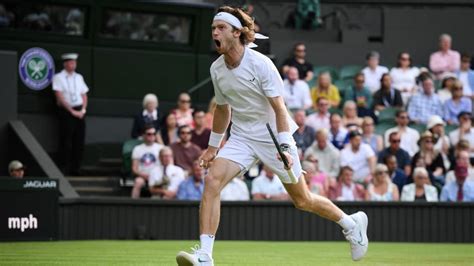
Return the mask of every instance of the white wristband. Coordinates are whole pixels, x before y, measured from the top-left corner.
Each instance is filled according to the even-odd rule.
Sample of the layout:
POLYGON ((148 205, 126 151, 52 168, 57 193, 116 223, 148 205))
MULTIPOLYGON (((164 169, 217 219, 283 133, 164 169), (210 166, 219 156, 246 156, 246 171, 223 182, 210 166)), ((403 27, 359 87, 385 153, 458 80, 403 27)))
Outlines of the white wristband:
POLYGON ((281 145, 282 144, 292 144, 294 141, 292 135, 288 132, 279 132, 278 135, 278 139, 281 145))
POLYGON ((223 139, 225 134, 221 134, 211 131, 211 132, 208 145, 217 148, 219 148, 221 144, 222 140, 223 139))

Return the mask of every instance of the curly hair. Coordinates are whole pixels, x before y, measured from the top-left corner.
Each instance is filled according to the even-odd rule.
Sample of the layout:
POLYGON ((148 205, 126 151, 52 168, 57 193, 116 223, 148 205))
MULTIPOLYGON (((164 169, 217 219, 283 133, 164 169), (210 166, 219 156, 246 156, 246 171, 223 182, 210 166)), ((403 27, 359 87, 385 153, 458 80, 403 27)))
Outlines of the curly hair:
POLYGON ((241 32, 240 39, 241 44, 245 45, 254 41, 255 39, 255 26, 253 18, 251 17, 244 11, 240 8, 227 6, 221 6, 217 11, 217 13, 221 12, 225 12, 229 13, 238 18, 242 25, 242 29, 238 29, 234 27, 233 26, 234 30, 238 30, 241 32))

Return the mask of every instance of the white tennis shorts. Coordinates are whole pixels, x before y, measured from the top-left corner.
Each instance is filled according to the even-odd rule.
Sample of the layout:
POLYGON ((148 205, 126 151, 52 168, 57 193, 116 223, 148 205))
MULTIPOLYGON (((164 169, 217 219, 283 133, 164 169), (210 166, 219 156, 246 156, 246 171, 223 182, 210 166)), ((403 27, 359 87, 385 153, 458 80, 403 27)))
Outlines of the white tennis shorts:
MULTIPOLYGON (((232 135, 225 144, 223 148, 218 153, 217 158, 225 158, 238 164, 241 168, 241 174, 243 174, 247 171, 260 160, 264 164, 270 168, 280 179, 284 183, 292 183, 282 161, 278 160, 277 155, 277 150, 274 144, 272 143, 254 141, 234 135, 232 135)), ((302 170, 296 147, 295 145, 291 145, 290 151, 293 161, 292 169, 295 176, 298 180, 302 174, 302 170)))

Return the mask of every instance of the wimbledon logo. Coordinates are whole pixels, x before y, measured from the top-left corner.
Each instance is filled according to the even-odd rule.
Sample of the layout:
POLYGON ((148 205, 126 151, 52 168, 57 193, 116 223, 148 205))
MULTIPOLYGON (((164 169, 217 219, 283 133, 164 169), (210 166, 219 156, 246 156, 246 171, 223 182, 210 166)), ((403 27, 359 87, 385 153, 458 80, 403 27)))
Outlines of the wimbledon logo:
POLYGON ((20 77, 23 83, 29 88, 33 90, 41 90, 45 88, 51 84, 52 78, 54 74, 54 62, 50 54, 44 49, 35 47, 36 48, 31 48, 24 52, 20 59, 19 64, 19 71, 20 77))

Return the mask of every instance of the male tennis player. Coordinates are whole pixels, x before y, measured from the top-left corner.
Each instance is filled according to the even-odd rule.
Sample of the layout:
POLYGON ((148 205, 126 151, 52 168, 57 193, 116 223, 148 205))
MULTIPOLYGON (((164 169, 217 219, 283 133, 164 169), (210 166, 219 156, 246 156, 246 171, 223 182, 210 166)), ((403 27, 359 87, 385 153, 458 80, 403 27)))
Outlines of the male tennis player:
POLYGON ((212 65, 210 70, 215 92, 217 105, 214 113, 213 126, 208 148, 200 158, 202 167, 209 168, 209 173, 205 178, 205 186, 200 209, 200 248, 193 249, 193 253, 179 252, 176 258, 179 265, 213 265, 212 251, 220 216, 220 192, 231 179, 247 170, 259 159, 280 177, 296 208, 314 213, 337 223, 343 228, 343 232, 351 247, 352 259, 359 260, 367 253, 368 239, 366 233, 368 221, 366 213, 360 212, 348 216, 328 199, 310 193, 306 186, 292 133, 296 130, 297 126, 289 116, 282 97, 283 82, 274 64, 265 56, 249 48, 255 38, 253 19, 240 9, 224 6, 219 9, 213 20, 212 27, 212 35, 217 51, 221 55, 212 65), (277 157, 276 149, 266 128, 266 122, 269 122, 274 132, 278 132, 278 139, 291 168, 298 181, 293 184, 284 165, 277 157), (232 119, 231 136, 222 149, 217 153, 231 118, 232 109, 232 119))

